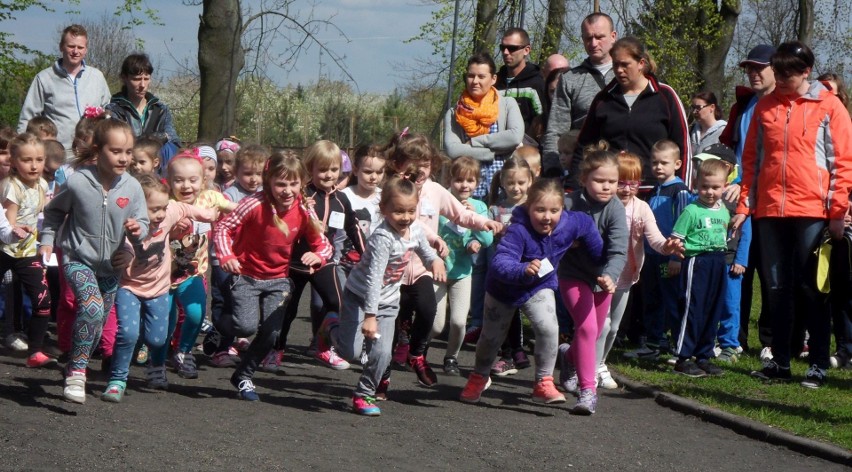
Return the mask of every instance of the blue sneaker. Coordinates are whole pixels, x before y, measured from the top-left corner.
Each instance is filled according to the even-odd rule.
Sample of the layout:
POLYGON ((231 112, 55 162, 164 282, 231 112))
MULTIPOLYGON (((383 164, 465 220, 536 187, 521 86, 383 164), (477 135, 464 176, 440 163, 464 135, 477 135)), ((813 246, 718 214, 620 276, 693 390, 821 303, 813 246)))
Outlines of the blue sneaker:
POLYGON ((253 382, 249 379, 242 379, 232 376, 231 379, 231 384, 238 389, 238 398, 242 400, 251 401, 259 401, 259 397, 256 392, 253 382))
POLYGON ((358 414, 366 416, 380 416, 381 414, 380 408, 375 403, 376 399, 368 396, 362 397, 353 394, 353 411, 358 414))

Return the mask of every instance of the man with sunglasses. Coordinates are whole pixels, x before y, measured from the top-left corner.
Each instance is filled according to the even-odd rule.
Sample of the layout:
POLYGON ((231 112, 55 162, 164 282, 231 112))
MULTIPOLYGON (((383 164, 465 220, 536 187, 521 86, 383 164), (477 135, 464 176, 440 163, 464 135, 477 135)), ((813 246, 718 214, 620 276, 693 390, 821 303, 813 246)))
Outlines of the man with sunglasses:
MULTIPOLYGON (((614 23, 609 15, 602 13, 594 13, 587 16, 581 23, 581 31, 583 44, 588 56, 582 63, 572 68, 563 74, 556 89, 550 109, 547 129, 543 139, 543 175, 550 177, 563 177, 563 167, 560 159, 559 138, 565 133, 572 133, 576 137, 582 127, 593 99, 606 85, 614 79, 610 51, 617 38, 617 33, 614 28, 614 23)), ((570 155, 573 149, 562 149, 570 155)))
POLYGON ((502 95, 515 98, 517 102, 524 120, 525 128, 528 132, 534 118, 542 114, 544 110, 543 106, 546 95, 546 87, 538 65, 528 62, 528 58, 531 48, 529 36, 525 30, 520 28, 511 28, 505 31, 499 47, 504 64, 498 71, 495 87, 502 95))

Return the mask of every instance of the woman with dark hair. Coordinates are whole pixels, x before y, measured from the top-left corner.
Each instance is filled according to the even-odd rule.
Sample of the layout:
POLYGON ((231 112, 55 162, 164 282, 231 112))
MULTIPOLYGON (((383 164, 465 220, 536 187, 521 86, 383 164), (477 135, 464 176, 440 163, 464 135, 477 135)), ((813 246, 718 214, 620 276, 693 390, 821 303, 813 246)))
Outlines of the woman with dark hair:
POLYGON ((760 235, 760 274, 768 292, 763 302, 771 315, 773 358, 764 362, 762 370, 752 372, 753 376, 766 380, 790 381, 791 338, 795 311, 807 313, 807 328, 810 335, 808 361, 811 365, 801 386, 819 389, 826 381, 826 372, 829 367, 830 315, 825 299, 816 286, 814 251, 824 237, 826 226, 833 239, 842 239, 852 185, 852 121, 846 108, 820 81, 808 82, 814 63, 814 56, 809 47, 797 41, 781 44, 771 58, 776 84, 775 90, 756 104, 743 151, 743 177, 739 204, 731 223, 736 231, 750 214, 760 235))
POLYGON ((664 139, 672 140, 679 147, 681 160, 680 177, 688 186, 691 178, 691 155, 686 114, 678 94, 669 86, 659 81, 654 75, 656 66, 642 43, 634 37, 627 37, 617 40, 610 51, 615 79, 597 94, 590 107, 588 115, 580 132, 570 167, 570 186, 577 188, 577 178, 584 148, 605 139, 614 151, 628 151, 640 156, 643 166, 643 182, 649 185, 655 183, 651 168, 651 150, 655 143, 664 139))
POLYGON ((126 57, 121 67, 120 78, 123 84, 121 91, 113 95, 110 102, 105 108, 111 113, 113 118, 130 124, 135 137, 147 136, 156 138, 164 143, 172 143, 180 148, 180 139, 174 126, 172 115, 168 107, 155 96, 148 91, 154 69, 148 56, 144 54, 136 53, 126 57))
POLYGON ((850 102, 847 90, 842 76, 836 73, 829 72, 821 75, 817 78, 817 80, 828 83, 831 88, 830 90, 841 102, 848 109, 850 106, 850 102))
POLYGON ((693 156, 701 153, 710 146, 719 142, 719 138, 727 124, 727 121, 721 119, 722 115, 722 111, 718 104, 717 98, 713 92, 706 91, 697 93, 692 97, 690 110, 694 119, 694 123, 690 131, 690 138, 693 156))
POLYGON ((525 130, 524 122, 515 98, 501 96, 494 86, 497 80, 496 66, 492 57, 486 53, 476 53, 468 60, 465 78, 465 88, 455 108, 448 110, 445 119, 444 147, 448 156, 453 159, 463 156, 469 156, 479 161, 481 167, 479 183, 473 194, 474 198, 484 199, 488 192, 494 174, 502 168, 504 160, 521 144, 525 130))

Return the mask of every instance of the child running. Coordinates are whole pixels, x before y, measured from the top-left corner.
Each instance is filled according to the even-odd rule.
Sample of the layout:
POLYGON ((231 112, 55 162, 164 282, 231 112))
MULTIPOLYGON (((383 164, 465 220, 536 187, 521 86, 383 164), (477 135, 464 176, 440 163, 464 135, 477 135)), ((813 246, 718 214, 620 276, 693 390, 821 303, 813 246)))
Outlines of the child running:
POLYGON ((529 317, 536 336, 536 381, 532 395, 533 401, 543 403, 565 402, 565 397, 555 389, 552 375, 557 356, 558 330, 555 308, 554 292, 557 288, 557 279, 554 269, 570 247, 579 240, 591 260, 601 257, 603 242, 590 217, 580 212, 568 212, 564 210, 563 191, 557 180, 546 179, 538 181, 531 186, 526 203, 516 208, 512 214, 512 223, 499 243, 488 274, 483 327, 476 349, 476 364, 461 394, 461 401, 478 402, 482 394, 491 384, 489 373, 500 346, 507 334, 511 320, 519 308, 529 317))
POLYGON ((82 167, 67 180, 65 190, 56 195, 46 206, 39 253, 43 260, 49 259, 57 242, 62 250, 62 262, 65 276, 75 295, 77 311, 72 334, 72 351, 66 370, 63 395, 70 402, 85 403, 86 369, 92 349, 96 346, 100 337, 106 315, 112 307, 118 284, 118 275, 110 260, 126 236, 135 244, 147 236, 149 224, 144 194, 138 182, 127 174, 126 170, 132 161, 133 135, 128 124, 101 116, 96 124, 91 147, 81 146, 79 159, 84 162, 96 157, 96 164, 82 167), (57 239, 57 230, 64 225, 61 236, 57 239))
MULTIPOLYGON (((214 209, 204 209, 183 203, 169 200, 170 190, 156 175, 149 173, 137 177, 145 196, 149 221, 149 236, 138 244, 125 247, 128 264, 122 275, 116 298, 118 325, 109 382, 101 398, 105 401, 118 403, 122 400, 126 387, 130 364, 134 349, 141 333, 146 344, 153 351, 164 348, 168 338, 169 314, 171 306, 170 287, 171 252, 169 248, 169 233, 177 222, 185 218, 210 222, 216 219, 218 212, 214 209)), ((164 365, 147 369, 148 387, 154 389, 164 389, 168 387, 164 365)))
POLYGON ((299 158, 277 152, 270 157, 263 172, 262 192, 243 199, 234 211, 218 223, 214 231, 214 240, 222 268, 231 274, 229 281, 232 297, 232 310, 223 313, 220 323, 224 336, 249 336, 258 332, 231 378, 232 385, 237 388, 240 400, 259 401, 252 379, 257 367, 272 348, 278 337, 294 287, 288 276, 295 243, 303 237, 312 250, 301 255, 300 262, 308 267, 319 270, 333 254, 333 249, 325 236, 320 224, 304 204, 303 186, 308 182, 308 174, 299 158))
POLYGON ((348 278, 340 315, 328 313, 318 333, 318 349, 326 349, 333 344, 345 358, 354 359, 366 356, 361 376, 352 398, 354 411, 360 415, 375 416, 381 415, 376 396, 390 362, 396 318, 399 312, 400 286, 403 273, 408 267, 413 252, 417 253, 430 268, 436 281, 444 282, 446 274, 443 262, 427 241, 423 226, 416 218, 418 199, 416 186, 408 180, 395 176, 390 179, 383 189, 380 207, 384 220, 372 234, 362 259, 353 269, 348 278))
MULTIPOLYGON (((364 236, 368 239, 372 232, 382 223, 382 215, 379 208, 379 204, 382 190, 381 185, 385 176, 386 158, 380 146, 372 145, 365 145, 356 149, 353 158, 353 172, 354 182, 342 191, 349 199, 352 209, 364 236)), ((342 253, 341 266, 348 272, 353 264, 358 262, 355 258, 356 251, 349 240, 344 238, 342 253)))
POLYGON ((615 291, 618 278, 625 266, 628 238, 624 205, 615 196, 619 175, 617 156, 608 150, 607 142, 602 141, 597 145, 586 148, 583 161, 580 165, 580 182, 583 190, 571 193, 566 199, 566 204, 570 209, 591 215, 603 239, 604 257, 600 259, 581 248, 569 252, 558 267, 559 288, 566 306, 574 322, 575 330, 573 343, 559 345, 561 366, 560 383, 567 392, 575 394, 579 390, 578 400, 572 411, 576 414, 590 415, 595 412, 597 403, 596 386, 596 341, 599 337, 609 311, 612 295, 615 291))

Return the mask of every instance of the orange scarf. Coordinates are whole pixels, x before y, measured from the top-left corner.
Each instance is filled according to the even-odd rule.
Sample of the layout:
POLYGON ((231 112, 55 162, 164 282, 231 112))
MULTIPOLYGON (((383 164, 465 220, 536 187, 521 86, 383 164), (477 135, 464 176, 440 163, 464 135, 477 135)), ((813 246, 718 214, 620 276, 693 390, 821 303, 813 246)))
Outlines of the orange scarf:
POLYGON ((457 104, 455 113, 456 121, 464 130, 468 137, 473 137, 488 134, 491 126, 497 121, 499 114, 499 95, 493 86, 480 100, 477 100, 469 94, 467 90, 464 91, 457 104))

